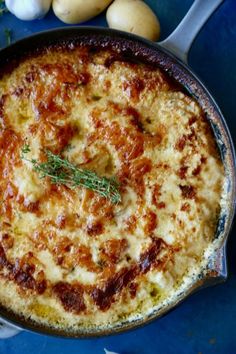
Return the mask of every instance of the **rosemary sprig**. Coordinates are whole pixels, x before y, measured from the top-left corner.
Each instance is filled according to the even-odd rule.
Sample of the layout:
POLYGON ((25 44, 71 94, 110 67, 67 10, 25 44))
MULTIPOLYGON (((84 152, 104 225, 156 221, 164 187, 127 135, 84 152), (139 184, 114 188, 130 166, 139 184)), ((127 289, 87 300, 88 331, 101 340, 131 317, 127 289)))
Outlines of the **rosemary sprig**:
POLYGON ((29 145, 24 145, 21 151, 22 153, 21 158, 32 163, 34 170, 38 173, 40 178, 49 177, 53 184, 63 184, 73 189, 79 186, 89 189, 98 193, 102 196, 110 200, 115 204, 119 203, 121 200, 121 196, 119 192, 119 184, 115 178, 99 177, 94 171, 79 168, 71 163, 66 159, 64 159, 48 150, 45 150, 45 154, 47 158, 47 162, 39 162, 35 159, 27 159, 24 155, 31 151, 29 145))

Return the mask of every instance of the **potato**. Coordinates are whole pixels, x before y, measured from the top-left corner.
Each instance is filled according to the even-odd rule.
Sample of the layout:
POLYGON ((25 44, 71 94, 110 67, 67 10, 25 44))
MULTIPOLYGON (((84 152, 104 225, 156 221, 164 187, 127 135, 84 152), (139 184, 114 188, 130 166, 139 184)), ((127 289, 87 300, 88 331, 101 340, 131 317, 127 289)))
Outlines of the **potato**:
POLYGON ((53 0, 53 4, 52 4, 55 15, 61 20, 66 23, 71 24, 77 24, 86 21, 102 12, 113 0, 53 0))
POLYGON ((160 33, 160 27, 159 20, 147 4, 140 0, 115 0, 110 6, 107 11, 107 20, 109 27, 133 33, 154 41, 159 39, 160 33))

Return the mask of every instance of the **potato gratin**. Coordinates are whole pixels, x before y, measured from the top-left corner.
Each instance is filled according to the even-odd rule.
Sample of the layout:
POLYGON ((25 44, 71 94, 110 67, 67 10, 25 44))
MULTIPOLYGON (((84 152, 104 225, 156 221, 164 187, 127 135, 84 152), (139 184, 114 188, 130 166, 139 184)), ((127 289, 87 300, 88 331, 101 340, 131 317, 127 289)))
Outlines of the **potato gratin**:
POLYGON ((143 316, 168 303, 172 295, 177 293, 190 278, 200 273, 206 254, 214 238, 221 206, 221 197, 224 180, 224 170, 211 128, 199 104, 158 68, 144 63, 131 61, 110 49, 95 50, 85 46, 52 47, 39 54, 24 59, 14 68, 8 70, 2 76, 0 82, 0 189, 1 196, 0 213, 0 303, 17 314, 48 326, 70 330, 82 328, 99 328, 143 316), (92 171, 99 177, 114 178, 119 182, 120 202, 115 203, 96 192, 80 186, 72 188, 62 183, 52 183, 50 177, 42 178, 31 162, 45 163, 46 150, 80 168, 92 171))

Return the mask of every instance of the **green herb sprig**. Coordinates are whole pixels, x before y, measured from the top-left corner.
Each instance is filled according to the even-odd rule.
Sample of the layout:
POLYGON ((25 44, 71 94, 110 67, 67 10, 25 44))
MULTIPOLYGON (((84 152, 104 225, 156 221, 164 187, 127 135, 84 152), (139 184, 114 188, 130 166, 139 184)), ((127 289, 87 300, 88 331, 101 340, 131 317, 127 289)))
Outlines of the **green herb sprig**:
POLYGON ((94 171, 79 168, 71 163, 66 159, 64 159, 48 150, 45 150, 45 154, 48 160, 44 162, 39 162, 35 159, 27 159, 25 156, 30 150, 29 144, 22 147, 22 151, 21 158, 32 163, 34 170, 38 173, 40 178, 49 177, 52 183, 60 185, 61 184, 65 185, 70 188, 73 189, 79 186, 86 188, 98 193, 102 196, 110 200, 114 204, 118 204, 121 200, 121 196, 119 190, 119 185, 118 181, 114 178, 100 177, 94 171))

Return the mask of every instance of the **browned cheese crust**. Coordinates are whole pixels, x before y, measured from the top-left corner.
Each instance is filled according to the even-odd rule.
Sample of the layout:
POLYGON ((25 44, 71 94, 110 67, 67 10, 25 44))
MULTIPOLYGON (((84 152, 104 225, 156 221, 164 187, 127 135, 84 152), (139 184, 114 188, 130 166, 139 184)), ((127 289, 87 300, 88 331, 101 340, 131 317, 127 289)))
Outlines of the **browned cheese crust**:
POLYGON ((78 46, 70 50, 52 48, 34 57, 25 59, 11 72, 4 74, 0 82, 0 303, 14 312, 46 325, 68 329, 113 324, 122 319, 130 319, 167 303, 168 299, 192 276, 200 272, 205 253, 213 239, 219 214, 224 172, 211 129, 198 103, 187 94, 158 68, 144 63, 131 62, 112 50, 93 50, 87 47, 78 46), (44 162, 46 149, 67 159, 77 166, 95 171, 100 176, 116 176, 120 183, 121 203, 116 205, 96 193, 80 187, 73 190, 63 185, 52 184, 49 178, 40 179, 30 162, 22 159, 21 149, 26 143, 32 148, 26 157, 44 162))

